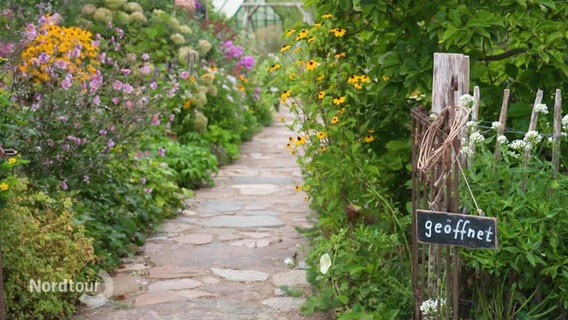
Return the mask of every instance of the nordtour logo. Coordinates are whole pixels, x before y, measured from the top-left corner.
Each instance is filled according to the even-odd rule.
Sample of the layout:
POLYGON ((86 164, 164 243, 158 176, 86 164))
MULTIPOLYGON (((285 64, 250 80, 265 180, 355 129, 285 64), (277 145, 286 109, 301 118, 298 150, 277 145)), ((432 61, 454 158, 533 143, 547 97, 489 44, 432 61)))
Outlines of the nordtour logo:
POLYGON ((65 279, 59 282, 53 282, 43 281, 40 279, 30 279, 29 284, 29 292, 75 292, 82 293, 79 300, 88 307, 93 308, 104 305, 109 299, 113 292, 113 282, 108 273, 101 269, 98 273, 99 278, 102 279, 102 283, 98 281, 92 282, 77 282, 70 279, 65 279))

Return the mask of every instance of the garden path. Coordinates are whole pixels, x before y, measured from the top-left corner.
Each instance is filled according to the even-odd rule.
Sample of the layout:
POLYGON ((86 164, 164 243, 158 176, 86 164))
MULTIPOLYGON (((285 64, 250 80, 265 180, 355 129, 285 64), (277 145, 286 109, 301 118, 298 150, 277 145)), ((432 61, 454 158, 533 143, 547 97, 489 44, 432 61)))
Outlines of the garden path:
POLYGON ((292 133, 279 118, 289 122, 293 120, 291 115, 282 110, 273 125, 265 129, 241 147, 241 159, 222 168, 215 179, 215 187, 196 191, 196 197, 189 200, 182 215, 162 223, 157 234, 148 240, 140 255, 128 260, 113 278, 114 290, 112 300, 102 307, 81 311, 76 320, 192 319, 213 320, 242 319, 293 320, 306 319, 298 309, 305 299, 297 296, 308 291, 304 257, 306 239, 297 232, 295 227, 311 227, 308 204, 304 199, 304 192, 295 192, 295 185, 302 185, 302 176, 295 159, 284 146, 292 133), (294 258, 295 266, 286 266, 285 258, 294 258))

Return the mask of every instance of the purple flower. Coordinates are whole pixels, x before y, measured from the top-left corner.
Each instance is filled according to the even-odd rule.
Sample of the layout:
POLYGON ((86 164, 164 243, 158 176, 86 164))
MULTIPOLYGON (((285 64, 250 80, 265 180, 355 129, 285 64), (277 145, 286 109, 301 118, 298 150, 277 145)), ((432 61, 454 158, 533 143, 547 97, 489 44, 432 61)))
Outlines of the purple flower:
POLYGON ((128 76, 131 72, 131 70, 127 68, 123 68, 122 70, 121 68, 121 72, 126 76, 128 76))
POLYGON ((156 126, 160 124, 159 115, 160 114, 154 114, 152 115, 151 124, 155 126, 156 126))
POLYGON ((126 103, 127 108, 131 111, 134 106, 134 102, 132 100, 128 100, 126 103))
POLYGON ((69 144, 65 144, 64 146, 64 150, 67 151, 71 150, 70 149, 70 145, 69 144))
POLYGON ((145 61, 149 60, 150 58, 149 54, 145 53, 144 53, 141 58, 145 61))
POLYGON ((146 179, 144 176, 142 179, 141 177, 140 183, 143 185, 145 185, 147 180, 146 179))
POLYGON ((102 135, 106 135, 107 133, 107 131, 103 129, 101 129, 100 131, 99 129, 99 134, 102 135))
POLYGON ((112 102, 116 105, 118 105, 120 101, 121 100, 117 97, 113 97, 112 100, 112 102))
POLYGON ((68 90, 71 86, 72 84, 73 76, 71 74, 67 74, 64 80, 62 81, 61 86, 62 86, 64 90, 68 90))
POLYGON ((113 147, 115 144, 115 142, 111 139, 110 138, 107 142, 107 146, 109 149, 113 147))
POLYGON ((254 57, 249 55, 250 56, 245 56, 239 61, 238 65, 240 66, 244 66, 247 70, 251 70, 254 67, 255 61, 254 57))
POLYGON ((159 150, 159 154, 161 157, 165 157, 165 149, 162 147, 160 147, 159 150))
POLYGON ((170 122, 173 122, 175 118, 175 114, 170 114, 169 119, 170 122))
POLYGON ((37 35, 37 31, 34 25, 32 24, 27 24, 25 30, 24 35, 29 41, 33 41, 35 39, 37 35))
POLYGON ((54 145, 54 141, 50 139, 47 140, 47 145, 51 147, 55 146, 54 145))
POLYGON ((157 90, 157 83, 154 81, 153 80, 150 84, 150 87, 155 90, 156 88, 157 90))
POLYGON ((121 90, 123 86, 123 83, 119 80, 114 80, 112 85, 113 87, 113 89, 117 90, 121 90))
POLYGON ((39 60, 41 64, 45 64, 48 63, 51 56, 48 54, 44 52, 41 52, 39 56, 39 60))
POLYGON ((145 191, 145 193, 150 194, 152 192, 152 188, 146 188, 145 191))
POLYGON ((100 40, 93 40, 92 42, 91 40, 91 45, 95 47, 98 47, 100 44, 100 40))
POLYGON ((144 75, 148 75, 150 72, 150 68, 147 66, 143 66, 140 68, 140 72, 144 75))
POLYGON ((58 116, 58 120, 62 122, 67 122, 68 120, 69 119, 65 116, 58 116))
POLYGON ((121 29, 117 27, 115 29, 116 34, 118 35, 119 39, 122 39, 124 36, 124 31, 121 29))
POLYGON ((84 182, 88 184, 90 183, 90 180, 88 175, 84 175, 83 178, 83 182, 84 182))
POLYGON ((187 80, 190 76, 189 72, 188 72, 184 70, 184 71, 181 72, 181 78, 186 80, 186 78, 187 80))
POLYGON ((132 93, 133 89, 133 88, 130 84, 126 83, 124 84, 123 84, 122 88, 123 92, 127 93, 128 94, 132 93))
POLYGON ((100 96, 98 95, 96 95, 93 99, 93 103, 97 106, 99 106, 101 102, 100 96))
POLYGON ((106 58, 106 54, 107 53, 103 52, 99 54, 99 59, 101 63, 105 63, 106 58))
POLYGON ((62 190, 66 190, 68 189, 67 180, 68 179, 63 179, 61 182, 60 186, 62 190))
POLYGON ((63 61, 65 60, 59 59, 55 62, 55 66, 60 69, 66 69, 67 67, 67 62, 63 61))

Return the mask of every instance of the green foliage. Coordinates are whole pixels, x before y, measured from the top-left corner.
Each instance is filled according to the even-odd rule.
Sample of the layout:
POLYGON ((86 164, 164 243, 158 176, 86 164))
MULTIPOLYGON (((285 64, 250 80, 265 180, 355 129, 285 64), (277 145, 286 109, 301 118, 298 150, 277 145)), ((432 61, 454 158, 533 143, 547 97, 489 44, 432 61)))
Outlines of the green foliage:
POLYGON ((86 281, 84 270, 86 264, 92 262, 94 257, 91 241, 85 234, 83 226, 74 223, 72 207, 74 199, 69 196, 58 195, 57 199, 40 192, 29 192, 25 179, 19 179, 12 185, 13 191, 8 200, 9 204, 2 212, 2 245, 7 314, 9 319, 46 319, 65 318, 71 316, 75 308, 75 303, 80 293, 74 292, 29 292, 30 280, 38 281, 59 282, 69 279, 76 281, 86 281))
MULTIPOLYGON (((472 168, 466 175, 478 205, 486 215, 498 218, 499 250, 460 251, 466 262, 464 277, 474 285, 464 289, 474 303, 470 307, 471 313, 477 319, 500 319, 521 318, 521 314, 528 319, 555 319, 565 314, 568 307, 568 296, 565 289, 568 284, 568 270, 566 257, 568 253, 567 210, 567 191, 560 187, 568 182, 566 174, 559 174, 557 179, 553 179, 551 162, 540 157, 545 154, 542 149, 547 143, 525 137, 525 141, 529 147, 517 148, 518 142, 502 145, 503 158, 497 161, 487 144, 494 141, 493 137, 486 140, 486 144, 478 146, 479 152, 474 155, 472 168), (532 151, 532 155, 525 160, 526 149, 532 151)), ((469 192, 464 188, 461 193, 464 204, 471 212, 475 208, 469 192)))

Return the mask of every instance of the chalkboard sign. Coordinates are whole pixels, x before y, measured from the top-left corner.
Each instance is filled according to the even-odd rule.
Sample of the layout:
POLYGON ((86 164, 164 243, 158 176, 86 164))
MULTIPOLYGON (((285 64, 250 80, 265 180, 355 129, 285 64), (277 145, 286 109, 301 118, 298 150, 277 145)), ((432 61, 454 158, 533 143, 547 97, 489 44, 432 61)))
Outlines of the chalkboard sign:
POLYGON ((447 245, 452 245, 477 249, 497 249, 497 222, 495 218, 451 213, 420 210, 416 210, 418 241, 424 243, 429 243, 447 245))

